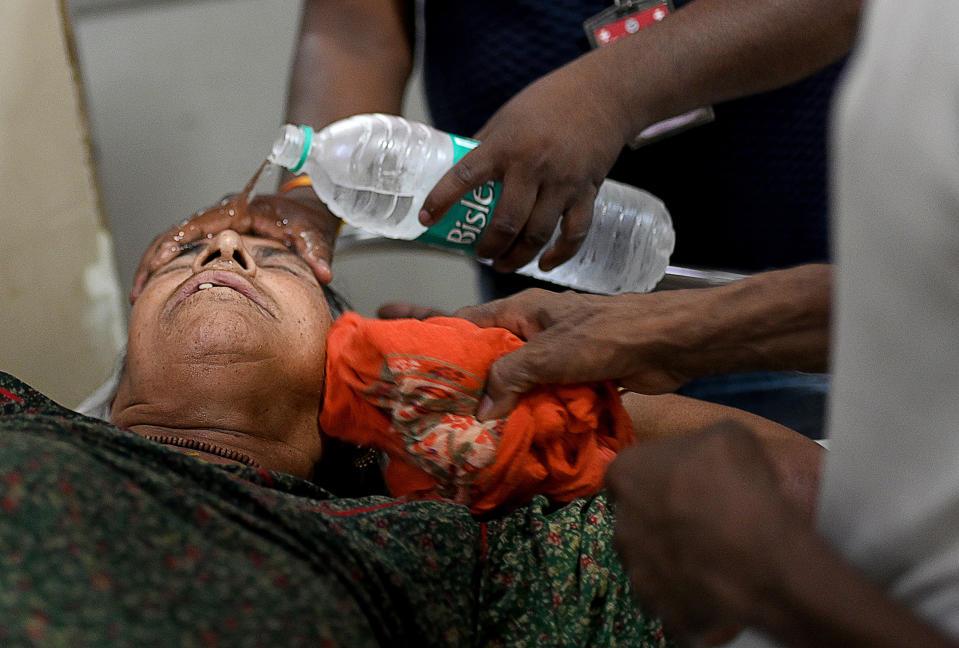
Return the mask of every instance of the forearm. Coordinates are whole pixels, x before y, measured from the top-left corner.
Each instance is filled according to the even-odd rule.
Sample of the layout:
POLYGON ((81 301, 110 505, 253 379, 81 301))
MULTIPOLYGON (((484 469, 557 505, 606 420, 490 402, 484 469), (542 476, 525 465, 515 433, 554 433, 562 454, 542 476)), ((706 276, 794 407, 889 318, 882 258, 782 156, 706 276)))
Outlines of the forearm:
POLYGON ((765 370, 825 371, 828 363, 829 330, 831 303, 832 270, 829 265, 817 264, 761 273, 719 288, 689 292, 685 299, 694 302, 674 315, 673 330, 677 333, 675 359, 689 377, 718 373, 765 370))
POLYGON ((400 113, 406 84, 412 68, 411 20, 406 3, 398 0, 366 0, 349 2, 338 0, 306 0, 289 85, 286 120, 319 128, 331 122, 357 113, 372 112, 400 113))
POLYGON ((695 0, 658 23, 588 54, 573 64, 588 66, 599 81, 598 87, 622 89, 609 95, 618 101, 629 134, 634 134, 651 124, 694 108, 781 87, 807 76, 837 60, 850 51, 858 29, 861 0, 812 0, 805 2, 790 0, 695 0), (623 79, 633 79, 635 83, 624 83, 623 79))
POLYGON ((764 418, 738 409, 672 394, 648 395, 625 393, 621 399, 631 419, 639 443, 655 439, 694 434, 718 423, 735 422, 747 427, 759 440, 767 457, 775 470, 779 487, 803 513, 807 522, 812 523, 815 511, 822 460, 824 451, 820 445, 790 429, 764 418))
MULTIPOLYGON (((290 74, 285 122, 309 125, 317 129, 337 120, 359 113, 376 112, 399 114, 406 85, 412 66, 412 25, 407 3, 400 0, 305 0, 298 39, 290 74)), ((311 202, 316 198, 308 188, 294 190, 289 196, 311 202)), ((285 169, 281 177, 281 184, 294 176, 285 169)))
POLYGON ((891 598, 885 591, 868 580, 811 531, 783 544, 782 565, 778 580, 782 585, 780 590, 758 606, 754 623, 791 646, 862 648, 877 648, 907 646, 922 646, 926 648, 956 648, 959 643, 947 638, 920 619, 907 607, 891 598))

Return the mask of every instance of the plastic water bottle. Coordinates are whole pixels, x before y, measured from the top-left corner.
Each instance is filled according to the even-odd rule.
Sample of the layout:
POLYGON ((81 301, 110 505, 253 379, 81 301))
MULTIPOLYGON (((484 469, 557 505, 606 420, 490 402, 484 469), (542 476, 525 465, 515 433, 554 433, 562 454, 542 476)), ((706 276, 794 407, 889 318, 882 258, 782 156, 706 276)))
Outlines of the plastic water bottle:
MULTIPOLYGON (((333 123, 316 133, 306 126, 285 125, 273 146, 269 160, 296 173, 307 173, 317 195, 334 214, 349 224, 388 238, 414 240, 471 253, 494 209, 501 184, 492 180, 468 193, 437 223, 428 229, 419 223, 418 213, 427 195, 446 171, 478 143, 401 117, 379 114, 361 114, 333 123)), ((607 179, 601 186, 596 199, 592 223, 583 244, 572 258, 547 273, 538 268, 538 257, 516 272, 583 291, 609 294, 650 291, 664 275, 675 239, 670 217, 662 201, 645 191, 607 179)), ((544 251, 561 233, 558 226, 544 251)))

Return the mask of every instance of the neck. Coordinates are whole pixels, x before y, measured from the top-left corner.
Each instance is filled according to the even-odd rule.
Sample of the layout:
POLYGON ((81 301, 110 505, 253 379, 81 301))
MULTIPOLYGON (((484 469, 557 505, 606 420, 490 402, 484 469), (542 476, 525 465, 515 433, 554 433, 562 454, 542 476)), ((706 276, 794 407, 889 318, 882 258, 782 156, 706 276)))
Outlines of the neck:
POLYGON ((150 439, 214 463, 241 463, 309 478, 322 450, 317 420, 320 398, 317 393, 305 393, 289 387, 244 376, 234 367, 227 380, 219 380, 202 371, 204 380, 166 380, 161 389, 135 384, 125 376, 115 399, 111 419, 113 423, 150 439))

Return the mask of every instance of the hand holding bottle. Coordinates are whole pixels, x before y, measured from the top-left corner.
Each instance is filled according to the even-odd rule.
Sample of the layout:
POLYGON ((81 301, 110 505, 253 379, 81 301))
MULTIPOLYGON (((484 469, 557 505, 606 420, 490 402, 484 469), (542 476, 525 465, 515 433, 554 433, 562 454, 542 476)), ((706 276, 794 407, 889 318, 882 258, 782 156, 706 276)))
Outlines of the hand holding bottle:
POLYGON ((612 89, 622 82, 607 81, 609 70, 598 70, 587 55, 534 82, 497 111, 475 137, 482 143, 445 174, 426 198, 419 220, 425 225, 435 224, 463 195, 491 179, 502 180, 503 191, 491 221, 475 250, 478 256, 493 259, 496 270, 513 271, 531 261, 546 243, 559 221, 560 236, 540 260, 540 268, 548 270, 571 258, 580 246, 590 226, 597 191, 631 133, 624 109, 619 106, 612 89))
POLYGON ((328 211, 308 187, 300 187, 280 195, 270 194, 255 196, 246 210, 208 209, 160 234, 147 248, 136 271, 130 296, 131 303, 137 298, 150 275, 180 253, 185 244, 229 228, 241 233, 257 234, 282 241, 295 250, 307 263, 322 284, 328 284, 332 279, 331 261, 340 221, 328 211))
MULTIPOLYGON (((475 148, 477 142, 393 115, 360 114, 332 123, 315 133, 309 126, 284 125, 273 145, 269 160, 294 172, 306 174, 314 191, 332 212, 351 225, 389 238, 414 240, 466 253, 476 253, 476 244, 498 212, 500 183, 490 180, 463 195, 439 223, 427 229, 419 220, 420 205, 442 176, 464 155, 475 148)), ((608 179, 601 183, 592 206, 592 223, 579 250, 569 261, 544 273, 533 260, 516 272, 580 290, 608 294, 651 290, 664 274, 676 238, 664 203, 647 192, 608 179)))

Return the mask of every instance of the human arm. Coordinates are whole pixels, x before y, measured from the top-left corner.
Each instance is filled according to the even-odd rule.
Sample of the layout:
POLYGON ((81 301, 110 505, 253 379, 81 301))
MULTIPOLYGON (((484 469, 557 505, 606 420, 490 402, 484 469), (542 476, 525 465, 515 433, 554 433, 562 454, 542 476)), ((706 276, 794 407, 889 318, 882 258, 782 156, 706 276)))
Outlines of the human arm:
MULTIPOLYGON (((289 80, 286 119, 287 123, 306 124, 318 129, 330 123, 356 114, 376 112, 400 114, 406 85, 412 69, 412 26, 411 3, 400 0, 364 0, 345 2, 334 0, 306 0, 303 7, 300 31, 289 80)), ((292 196, 316 201, 325 210, 311 190, 305 188, 293 191, 292 196)), ((293 177, 288 171, 284 171, 283 182, 293 177)))
MULTIPOLYGON (((412 3, 401 0, 355 0, 348 2, 333 0, 306 0, 303 5, 299 35, 289 78, 286 117, 288 123, 303 124, 319 129, 332 122, 360 113, 380 112, 399 115, 406 85, 412 69, 412 3)), ((335 218, 310 187, 291 189, 288 196, 309 205, 326 219, 335 218)), ((284 169, 280 182, 287 182, 295 176, 284 169)))
POLYGON ((561 235, 553 249, 545 253, 540 264, 547 270, 572 256, 589 228, 595 194, 624 144, 649 125, 697 107, 780 87, 810 74, 845 55, 855 39, 861 0, 793 2, 786 0, 696 0, 657 23, 581 57, 534 82, 503 106, 475 136, 483 142, 449 171, 426 198, 421 219, 425 224, 437 221, 462 194, 491 178, 503 180, 503 191, 494 216, 476 250, 479 256, 493 258, 495 269, 512 270, 528 262, 545 243, 560 216, 561 235))
POLYGON ((356 0, 349 2, 334 0, 305 0, 299 38, 290 75, 286 115, 287 121, 320 128, 332 122, 358 113, 379 112, 398 114, 401 110, 404 91, 412 68, 412 18, 409 3, 401 0, 356 0))
MULTIPOLYGON (((308 0, 304 3, 299 35, 290 77, 286 121, 318 128, 338 119, 361 112, 399 113, 405 86, 412 64, 409 4, 400 0, 366 0, 350 2, 308 0)), ((339 221, 306 185, 283 192, 283 197, 258 196, 250 212, 251 221, 236 218, 211 210, 171 228, 152 242, 137 271, 130 298, 135 298, 152 269, 162 266, 176 255, 181 245, 229 227, 241 233, 251 231, 283 240, 296 249, 311 266, 320 281, 326 283, 332 280, 331 262, 339 221)), ((284 171, 281 182, 285 183, 295 176, 284 171)))
POLYGON ((614 380, 628 390, 645 393, 662 393, 672 391, 694 377, 718 373, 782 369, 823 371, 827 364, 832 268, 814 264, 758 274, 721 287, 610 296, 585 295, 573 292, 555 293, 534 289, 500 300, 459 310, 456 314, 483 326, 503 326, 528 341, 521 348, 496 360, 490 372, 480 418, 498 418, 511 410, 521 394, 537 384, 614 380))
POLYGON ((616 501, 617 524, 616 541, 640 603, 663 618, 667 630, 708 642, 711 637, 728 637, 728 628, 755 627, 790 646, 881 648, 887 646, 920 645, 935 648, 959 645, 945 638, 868 579, 829 546, 814 530, 810 508, 789 476, 816 475, 819 451, 798 443, 789 446, 755 417, 713 424, 705 430, 640 443, 624 451, 607 472, 607 483, 616 501))

